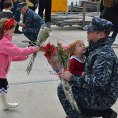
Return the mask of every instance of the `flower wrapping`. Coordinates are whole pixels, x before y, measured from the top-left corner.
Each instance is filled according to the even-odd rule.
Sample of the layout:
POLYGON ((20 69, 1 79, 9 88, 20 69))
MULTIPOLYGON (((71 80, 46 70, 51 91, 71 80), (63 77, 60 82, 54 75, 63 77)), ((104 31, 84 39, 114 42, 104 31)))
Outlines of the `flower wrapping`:
POLYGON ((79 114, 80 112, 80 111, 75 100, 73 95, 71 86, 70 86, 69 82, 63 79, 61 79, 58 73, 59 71, 60 73, 60 70, 64 68, 66 70, 68 67, 68 63, 70 56, 69 48, 66 47, 66 48, 62 46, 62 43, 58 43, 56 48, 54 45, 53 45, 49 43, 44 47, 43 48, 44 52, 45 51, 44 57, 45 56, 48 62, 52 68, 58 75, 61 81, 65 95, 67 99, 70 103, 72 107, 72 109, 78 112, 79 114))
MULTIPOLYGON (((40 29, 40 30, 37 37, 37 44, 36 42, 37 46, 41 46, 48 38, 50 36, 50 32, 49 28, 45 27, 42 29, 40 29)), ((31 71, 36 57, 37 55, 37 53, 34 53, 31 58, 26 70, 28 75, 29 74, 30 74, 31 71)))
POLYGON ((51 66, 53 69, 54 70, 57 72, 59 72, 60 68, 61 69, 60 65, 61 65, 59 62, 58 50, 57 49, 54 45, 50 44, 50 42, 45 46, 41 47, 44 52, 45 52, 44 56, 45 56, 48 62, 51 66))
POLYGON ((37 38, 37 46, 41 46, 48 38, 50 35, 50 29, 46 27, 45 27, 39 31, 37 38))

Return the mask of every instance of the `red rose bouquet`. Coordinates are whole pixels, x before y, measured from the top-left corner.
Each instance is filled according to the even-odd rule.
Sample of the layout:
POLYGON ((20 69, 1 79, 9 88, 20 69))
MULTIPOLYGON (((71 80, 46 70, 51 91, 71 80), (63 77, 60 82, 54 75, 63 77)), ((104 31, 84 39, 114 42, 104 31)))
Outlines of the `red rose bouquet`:
MULTIPOLYGON (((49 43, 45 46, 43 47, 42 48, 45 53, 44 55, 51 66, 56 73, 58 74, 58 71, 59 73, 61 69, 63 69, 67 70, 68 68, 68 62, 70 57, 70 53, 69 48, 66 47, 66 48, 62 46, 62 43, 58 43, 56 48, 54 45, 53 45, 49 43)), ((68 81, 60 78, 63 88, 64 91, 67 99, 70 103, 72 107, 72 109, 78 112, 80 112, 78 108, 77 104, 74 98, 72 91, 72 89, 68 81)))

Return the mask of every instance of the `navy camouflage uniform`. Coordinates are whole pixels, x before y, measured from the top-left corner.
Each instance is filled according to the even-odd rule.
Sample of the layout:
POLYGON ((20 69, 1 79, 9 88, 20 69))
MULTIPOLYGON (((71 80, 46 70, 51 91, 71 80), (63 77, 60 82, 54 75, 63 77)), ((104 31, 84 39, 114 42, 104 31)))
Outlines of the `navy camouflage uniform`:
MULTIPOLYGON (((45 26, 45 23, 41 17, 36 13, 30 9, 29 8, 24 16, 23 14, 23 22, 26 26, 25 28, 24 26, 22 30, 24 34, 30 41, 35 42, 37 39, 38 33, 40 29, 40 28, 45 26)), ((19 10, 23 7, 27 5, 25 2, 21 2, 23 3, 19 3, 19 10)))
POLYGON ((22 29, 22 30, 24 34, 28 39, 32 41, 36 41, 37 40, 37 36, 39 31, 41 27, 41 26, 45 24, 42 18, 37 14, 33 11, 29 9, 28 10, 24 16, 23 19, 23 23, 27 26, 22 29))
MULTIPOLYGON (((109 37, 105 37, 104 39, 99 39, 96 43, 90 42, 88 49, 88 55, 86 59, 85 68, 85 76, 78 76, 72 75, 69 82, 71 84, 73 92, 73 94, 80 110, 82 111, 82 109, 99 110, 105 110, 110 108, 116 101, 118 97, 118 59, 111 46, 112 42, 113 44, 113 39, 109 37)), ((89 31, 105 31, 110 30, 112 25, 111 22, 110 22, 106 20, 94 17, 93 17, 91 25, 85 26, 84 30, 89 31)), ((80 115, 74 111, 73 111, 67 99, 66 98, 61 84, 59 84, 58 89, 58 96, 61 103, 65 111, 69 118, 79 118, 78 116, 80 115)))

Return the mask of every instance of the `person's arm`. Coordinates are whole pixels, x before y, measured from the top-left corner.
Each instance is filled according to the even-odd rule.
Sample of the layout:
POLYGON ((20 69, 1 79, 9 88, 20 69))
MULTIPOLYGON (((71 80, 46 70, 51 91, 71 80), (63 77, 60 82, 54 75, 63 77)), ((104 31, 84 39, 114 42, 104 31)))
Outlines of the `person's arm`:
POLYGON ((22 23, 25 24, 26 27, 31 28, 33 24, 32 20, 33 22, 34 13, 32 13, 32 12, 28 10, 25 16, 25 21, 22 23))
POLYGON ((44 20, 37 14, 33 12, 32 12, 29 10, 26 15, 25 18, 25 22, 24 23, 26 26, 27 27, 31 28, 34 22, 36 24, 37 22, 37 25, 35 25, 35 28, 39 28, 39 24, 41 27, 44 26, 42 27, 46 26, 44 20))
POLYGON ((93 87, 97 88, 105 86, 104 85, 108 83, 109 78, 111 77, 112 71, 113 63, 112 59, 104 57, 99 57, 94 63, 93 67, 92 68, 92 73, 88 75, 83 76, 85 77, 80 77, 72 76, 70 80, 70 81, 75 83, 79 85, 78 86, 82 87, 91 88, 95 88, 93 87))
POLYGON ((82 73, 82 70, 81 72, 75 69, 77 68, 74 67, 78 66, 80 65, 76 65, 76 60, 74 59, 70 59, 69 64, 69 70, 72 74, 76 75, 80 75, 81 77, 82 73))
POLYGON ((17 22, 18 25, 24 28, 25 27, 27 26, 23 23, 19 22, 17 22))
POLYGON ((85 74, 86 75, 82 77, 78 77, 74 75, 68 75, 71 76, 68 80, 73 83, 80 87, 87 88, 100 88, 107 84, 108 83, 112 73, 113 64, 113 60, 107 56, 108 57, 105 57, 99 56, 94 63, 94 64, 92 68, 92 73, 87 75, 85 74))
POLYGON ((74 71, 75 63, 74 59, 70 59, 69 62, 69 71, 72 73, 74 71))
POLYGON ((47 27, 46 26, 44 20, 39 16, 40 24, 41 28, 47 27))
POLYGON ((27 56, 12 56, 12 61, 22 61, 27 59, 29 57, 27 56))
POLYGON ((6 43, 5 41, 2 45, 2 51, 6 54, 12 56, 27 56, 31 54, 39 51, 39 47, 35 46, 36 47, 32 47, 20 48, 16 46, 16 45, 12 43, 7 41, 6 43))

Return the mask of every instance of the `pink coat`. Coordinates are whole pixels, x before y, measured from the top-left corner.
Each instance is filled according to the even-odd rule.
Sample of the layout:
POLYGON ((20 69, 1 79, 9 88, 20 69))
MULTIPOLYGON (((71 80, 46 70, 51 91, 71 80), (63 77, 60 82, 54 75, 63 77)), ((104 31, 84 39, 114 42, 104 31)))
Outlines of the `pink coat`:
POLYGON ((16 46, 16 45, 11 42, 12 38, 11 39, 8 35, 4 35, 2 39, 0 41, 0 78, 2 79, 6 79, 7 73, 8 73, 11 62, 12 61, 19 61, 26 60, 28 55, 32 54, 33 53, 38 51, 38 48, 36 47, 32 47, 20 48, 16 46))

